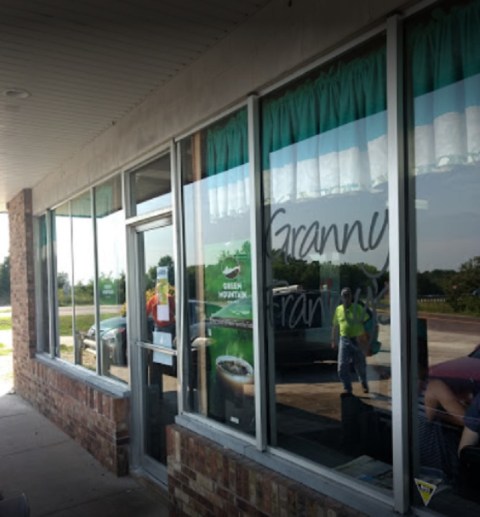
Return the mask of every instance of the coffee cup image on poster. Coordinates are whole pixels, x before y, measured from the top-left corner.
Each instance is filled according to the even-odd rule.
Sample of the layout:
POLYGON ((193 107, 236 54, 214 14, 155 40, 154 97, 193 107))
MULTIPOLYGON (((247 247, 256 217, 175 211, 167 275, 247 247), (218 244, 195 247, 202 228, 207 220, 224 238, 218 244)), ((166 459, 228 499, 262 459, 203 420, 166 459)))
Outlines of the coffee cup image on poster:
POLYGON ((243 418, 241 408, 245 403, 245 396, 247 387, 253 385, 254 379, 251 291, 251 274, 250 245, 248 241, 239 241, 226 245, 211 245, 208 251, 212 258, 205 270, 205 285, 206 299, 223 307, 210 316, 209 325, 210 342, 209 351, 209 415, 214 418, 241 426, 243 418), (241 412, 237 415, 232 416, 235 408, 241 412))

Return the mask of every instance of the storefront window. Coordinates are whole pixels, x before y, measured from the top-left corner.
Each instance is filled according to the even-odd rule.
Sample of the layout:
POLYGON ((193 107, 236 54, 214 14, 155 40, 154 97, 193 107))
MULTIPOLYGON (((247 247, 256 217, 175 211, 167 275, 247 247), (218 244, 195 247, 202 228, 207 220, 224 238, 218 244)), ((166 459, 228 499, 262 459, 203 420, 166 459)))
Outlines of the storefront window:
POLYGON ((480 469, 478 441, 479 425, 480 351, 478 347, 480 326, 480 209, 478 201, 480 184, 480 1, 465 2, 442 2, 441 6, 409 22, 406 31, 407 87, 409 94, 409 160, 412 183, 411 196, 415 219, 411 234, 416 236, 416 307, 412 307, 412 321, 416 321, 412 343, 412 356, 418 358, 418 374, 413 380, 415 395, 412 405, 413 425, 415 431, 413 492, 419 505, 426 505, 443 513, 461 510, 463 515, 480 515, 478 484, 480 469))
POLYGON ((62 205, 53 212, 54 226, 53 232, 56 251, 56 268, 57 330, 59 346, 56 355, 67 361, 108 376, 115 377, 125 382, 129 382, 126 330, 125 279, 125 231, 122 198, 121 177, 116 177, 95 188, 95 203, 98 277, 95 282, 95 258, 92 195, 88 192, 62 205), (96 310, 97 305, 100 318, 98 339, 97 333, 96 310))
POLYGON ((262 100, 261 109, 265 239, 267 250, 265 259, 268 330, 265 343, 271 373, 270 443, 389 492, 392 484, 390 329, 389 325, 388 258, 386 64, 384 44, 378 42, 319 70, 262 100))
POLYGON ((70 203, 68 202, 54 210, 54 214, 56 261, 56 291, 58 310, 57 315, 58 349, 55 354, 67 361, 75 363, 75 355, 73 335, 73 284, 74 286, 73 273, 72 242, 72 228, 70 214, 70 203))
POLYGON ((57 283, 56 287, 58 308, 57 317, 57 328, 59 339, 59 349, 57 355, 63 359, 75 364, 80 364, 92 370, 96 369, 94 357, 86 351, 85 340, 88 330, 94 323, 94 275, 93 232, 91 214, 91 198, 89 192, 61 206, 54 211, 56 253, 57 283))
POLYGON ((96 361, 89 348, 85 346, 85 338, 89 329, 93 325, 95 316, 94 299, 94 255, 91 194, 89 192, 71 201, 71 220, 73 237, 72 241, 73 261, 73 272, 74 282, 73 286, 74 304, 74 322, 73 333, 75 346, 76 362, 94 371, 96 370, 96 361))
POLYGON ((182 161, 188 300, 187 306, 189 338, 188 385, 189 409, 245 433, 253 434, 255 429, 254 396, 253 325, 251 297, 251 269, 249 203, 249 185, 247 111, 242 110, 182 142, 182 161))
POLYGON ((98 271, 98 300, 100 319, 100 334, 97 340, 93 337, 94 346, 101 346, 101 363, 100 374, 115 377, 126 382, 129 381, 127 334, 126 320, 125 275, 126 262, 125 217, 122 202, 121 176, 116 177, 100 185, 95 188, 95 214, 97 241, 98 271))

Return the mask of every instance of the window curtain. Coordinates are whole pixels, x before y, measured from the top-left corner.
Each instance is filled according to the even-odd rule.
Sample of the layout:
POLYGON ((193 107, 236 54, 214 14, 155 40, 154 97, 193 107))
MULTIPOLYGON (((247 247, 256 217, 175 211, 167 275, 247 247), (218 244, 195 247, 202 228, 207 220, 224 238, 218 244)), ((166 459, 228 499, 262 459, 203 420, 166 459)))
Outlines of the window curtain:
POLYGON ((306 80, 300 86, 288 90, 279 96, 265 100, 262 106, 262 154, 265 202, 280 203, 292 200, 299 200, 363 190, 370 190, 387 181, 386 59, 384 46, 367 55, 345 62, 339 61, 329 68, 306 80))
POLYGON ((453 166, 480 162, 480 1, 476 0, 467 5, 459 5, 447 10, 438 9, 434 11, 433 16, 428 22, 418 22, 407 34, 407 47, 411 62, 412 76, 411 80, 414 99, 414 172, 418 174, 448 170, 453 166))
POLYGON ((247 111, 244 109, 230 117, 227 121, 213 126, 206 131, 206 168, 207 180, 206 184, 208 193, 210 220, 214 222, 225 217, 234 217, 247 212, 249 205, 249 191, 248 142, 248 128, 247 111))

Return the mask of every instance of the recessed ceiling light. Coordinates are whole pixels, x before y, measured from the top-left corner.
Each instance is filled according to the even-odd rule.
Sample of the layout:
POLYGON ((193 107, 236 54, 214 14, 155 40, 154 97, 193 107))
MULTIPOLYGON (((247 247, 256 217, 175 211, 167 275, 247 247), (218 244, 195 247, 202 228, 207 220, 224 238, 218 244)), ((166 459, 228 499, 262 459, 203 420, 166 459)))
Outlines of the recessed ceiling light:
POLYGON ((3 91, 3 95, 10 98, 20 98, 22 99, 27 98, 31 96, 31 93, 24 89, 18 88, 10 88, 3 91))

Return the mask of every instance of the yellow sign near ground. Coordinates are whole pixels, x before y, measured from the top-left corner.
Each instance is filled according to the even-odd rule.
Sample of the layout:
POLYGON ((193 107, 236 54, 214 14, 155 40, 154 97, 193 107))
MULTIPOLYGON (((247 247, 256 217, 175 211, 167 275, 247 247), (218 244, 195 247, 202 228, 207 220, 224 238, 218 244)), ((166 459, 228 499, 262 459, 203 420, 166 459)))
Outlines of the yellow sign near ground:
POLYGON ((437 490, 437 486, 431 483, 415 478, 415 482, 420 495, 423 501, 425 506, 427 506, 435 492, 437 490))

